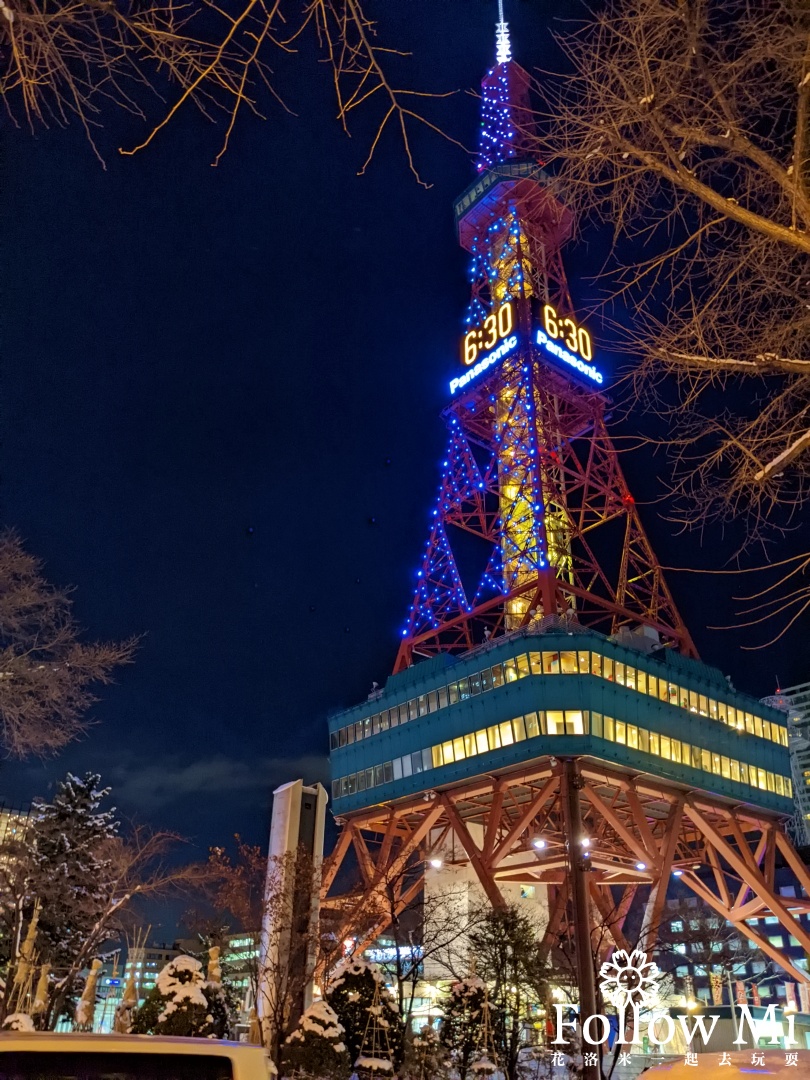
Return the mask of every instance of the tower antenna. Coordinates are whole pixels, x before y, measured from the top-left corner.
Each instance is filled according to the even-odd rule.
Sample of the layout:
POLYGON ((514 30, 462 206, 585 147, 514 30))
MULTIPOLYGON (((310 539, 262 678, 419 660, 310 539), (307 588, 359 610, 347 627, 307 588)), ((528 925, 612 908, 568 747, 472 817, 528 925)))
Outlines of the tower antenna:
POLYGON ((504 19, 503 0, 498 0, 498 14, 499 20, 496 26, 496 61, 498 65, 510 62, 512 58, 511 49, 511 45, 508 26, 504 19))

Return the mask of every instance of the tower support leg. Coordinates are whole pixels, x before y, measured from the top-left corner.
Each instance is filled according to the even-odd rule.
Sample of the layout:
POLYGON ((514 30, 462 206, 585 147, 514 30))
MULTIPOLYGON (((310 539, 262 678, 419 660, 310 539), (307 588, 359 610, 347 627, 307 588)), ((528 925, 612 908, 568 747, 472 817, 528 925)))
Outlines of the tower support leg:
MULTIPOLYGON (((591 936, 591 919, 585 866, 580 792, 583 782, 579 772, 577 759, 573 758, 564 761, 564 820, 569 871, 574 912, 573 925, 573 934, 576 956, 579 993, 580 1023, 584 1023, 586 1018, 597 1013, 595 975, 591 936)), ((583 1053, 583 1080, 600 1080, 601 1072, 599 1064, 584 1064, 590 1059, 583 1053)))

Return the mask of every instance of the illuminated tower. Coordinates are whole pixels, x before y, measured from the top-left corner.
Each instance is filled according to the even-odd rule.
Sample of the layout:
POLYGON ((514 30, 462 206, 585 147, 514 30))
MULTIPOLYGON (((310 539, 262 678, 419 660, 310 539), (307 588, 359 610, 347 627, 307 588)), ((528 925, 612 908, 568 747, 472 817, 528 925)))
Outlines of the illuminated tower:
MULTIPOLYGON (((574 315, 560 255, 573 224, 555 184, 529 152, 531 128, 527 75, 512 59, 502 16, 497 34, 497 63, 484 79, 478 176, 454 204, 459 241, 471 256, 472 295, 446 410, 448 443, 427 543, 392 677, 368 701, 329 719, 333 806, 343 830, 324 870, 324 902, 380 915, 367 931, 369 941, 422 890, 442 889, 440 878, 473 881, 495 907, 529 894, 543 913, 542 951, 546 954, 575 941, 582 1002, 593 995, 592 952, 627 947, 631 912, 646 947, 653 943, 673 876, 782 966, 790 963, 751 920, 771 915, 810 952, 810 930, 794 916, 810 911, 810 876, 784 834, 783 819, 793 811, 785 713, 731 689, 721 672, 700 662, 650 545, 606 427, 605 374, 588 331, 574 315), (364 881, 360 894, 335 897, 329 893, 348 850, 354 850, 364 881), (775 886, 776 853, 794 870, 807 895, 785 900, 775 886)), ((789 968, 792 979, 810 983, 807 971, 789 968)))

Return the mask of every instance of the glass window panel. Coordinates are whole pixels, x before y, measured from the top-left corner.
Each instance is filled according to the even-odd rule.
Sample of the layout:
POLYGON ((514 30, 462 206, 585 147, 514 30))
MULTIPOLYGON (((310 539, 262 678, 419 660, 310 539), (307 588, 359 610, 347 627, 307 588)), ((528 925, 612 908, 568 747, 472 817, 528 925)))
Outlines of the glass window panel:
POLYGON ((658 698, 662 701, 669 701, 668 684, 665 679, 659 678, 658 683, 658 698))
POLYGON ((389 718, 389 726, 392 728, 398 726, 399 716, 399 711, 397 707, 395 707, 390 709, 388 714, 389 718))
POLYGON ((530 673, 529 659, 527 654, 521 654, 516 658, 517 664, 518 676, 522 678, 529 675, 530 673))
POLYGON ((698 710, 698 695, 696 691, 690 690, 688 692, 688 709, 696 714, 698 710))
POLYGON ((661 735, 660 739, 661 749, 661 757, 667 759, 671 759, 671 741, 670 737, 661 735))
POLYGON ((356 774, 350 774, 348 777, 348 794, 354 794, 357 789, 357 778, 356 774))
POLYGON ((504 670, 505 682, 510 683, 516 681, 518 677, 515 660, 511 659, 504 662, 504 670))
POLYGON ((615 682, 623 686, 625 682, 625 663, 616 661, 614 671, 615 682))
POLYGON ((767 770, 767 791, 775 793, 775 781, 773 772, 767 770))
POLYGON ((380 714, 380 730, 385 731, 389 729, 389 722, 388 711, 386 710, 380 714))
POLYGON ((475 756, 477 753, 477 748, 475 740, 475 733, 471 733, 464 736, 464 747, 465 757, 475 756))
POLYGON ((464 739, 461 737, 453 738, 453 752, 456 761, 464 760, 466 756, 464 743, 464 739))
POLYGON ((688 693, 686 689, 670 684, 670 698, 673 704, 680 704, 681 708, 688 709, 688 693))
POLYGON ((416 751, 411 755, 412 761, 412 771, 414 774, 423 772, 423 760, 421 751, 416 751))
POLYGON ((762 723, 763 733, 763 737, 766 739, 771 740, 771 726, 769 721, 763 719, 762 723))
POLYGON ((541 736, 547 734, 546 716, 544 711, 538 710, 537 714, 540 731, 541 736))
MULTIPOLYGON (((754 725, 753 716, 750 714, 745 714, 744 726, 746 731, 750 734, 754 734, 754 725)), ((742 722, 743 713, 740 711, 738 718, 738 727, 742 722)))
POLYGON ((609 741, 615 741, 615 726, 613 718, 604 715, 603 722, 604 738, 609 741))
POLYGON ((587 651, 580 651, 577 653, 578 663, 578 669, 581 674, 590 674, 590 653, 587 651))
POLYGON ((375 714, 372 718, 372 730, 373 734, 378 734, 381 730, 381 714, 375 714))
POLYGON ((656 756, 660 756, 660 736, 654 732, 650 732, 650 753, 656 756))
POLYGON ((482 692, 486 692, 493 687, 492 677, 490 668, 486 668, 480 673, 481 681, 481 686, 482 692))
POLYGON ((591 715, 591 733, 595 736, 602 738, 603 734, 602 713, 592 712, 591 715))
POLYGON ((734 759, 730 759, 730 772, 732 781, 740 782, 740 773, 739 762, 734 759))
POLYGON ((332 798, 335 799, 340 797, 341 787, 340 779, 336 779, 332 781, 332 798))
POLYGON ((746 762, 740 762, 740 772, 741 782, 747 784, 751 784, 751 779, 749 773, 749 768, 746 762))
POLYGON ((712 773, 716 775, 721 775, 721 768, 720 755, 712 752, 712 773))
POLYGON ((729 779, 731 775, 730 770, 730 763, 729 758, 723 755, 721 758, 721 774, 724 778, 729 779))
POLYGON ((530 663, 530 670, 533 675, 538 675, 542 674, 542 654, 536 650, 529 653, 530 663))
POLYGON ((400 758, 395 758, 392 763, 393 771, 393 776, 394 780, 398 780, 402 778, 402 763, 400 758))
POLYGON ((636 688, 638 692, 647 694, 647 680, 648 678, 647 673, 641 670, 637 670, 636 675, 636 688))
POLYGON ((614 662, 611 657, 603 656, 603 677, 609 681, 614 681, 614 662))
POLYGON ((603 659, 600 653, 591 653, 591 673, 596 676, 601 677, 602 675, 602 669, 603 659))
POLYGON ((499 687, 504 684, 503 666, 499 664, 492 666, 492 679, 494 687, 499 687))
POLYGON ((524 718, 521 716, 512 720, 512 724, 515 742, 526 740, 526 731, 524 723, 524 718))
POLYGON ((671 739, 671 760, 678 763, 682 763, 682 750, 681 741, 677 739, 671 739))
POLYGON ((353 725, 354 729, 354 741, 360 741, 363 737, 363 721, 358 721, 353 725))
POLYGON ((432 768, 433 766, 430 749, 426 749, 422 751, 422 758, 423 770, 427 770, 432 768))
POLYGON ((626 744, 626 723, 618 720, 616 720, 615 727, 615 742, 622 744, 626 744))
POLYGON ((384 772, 383 765, 380 764, 373 767, 373 774, 374 782, 373 786, 380 786, 384 781, 384 772))
POLYGON ((407 723, 409 718, 408 713, 408 706, 407 702, 406 702, 399 705, 399 724, 401 725, 407 723))
POLYGON ((715 699, 709 698, 708 701, 708 706, 709 716, 716 720, 718 719, 718 703, 715 699))
POLYGON ((347 743, 350 744, 354 743, 355 739, 355 725, 352 724, 347 726, 347 743))
POLYGON ((341 787, 341 797, 348 795, 348 777, 342 777, 340 781, 341 787))
POLYGON ((459 700, 464 700, 470 697, 469 681, 467 678, 463 678, 458 681, 458 686, 459 700))
MULTIPOLYGON (((737 724, 736 709, 730 705, 726 705, 727 717, 727 722, 729 726, 736 726, 737 724)), ((741 716, 741 722, 742 720, 742 714, 741 716)))
MULTIPOLYGON (((762 724, 762 718, 758 716, 753 716, 754 726, 754 730, 756 735, 760 737, 764 736, 763 735, 762 724)), ((748 715, 746 713, 746 718, 748 715)))
POLYGON ((409 720, 414 720, 418 718, 418 704, 417 699, 412 699, 408 701, 408 712, 409 720))
POLYGON ((535 711, 525 715, 525 725, 527 736, 530 738, 538 736, 540 732, 539 727, 537 714, 535 711))
POLYGON ((634 749, 639 749, 639 742, 638 735, 639 737, 638 727, 635 725, 628 724, 627 731, 627 746, 634 749))
POLYGON ((448 685, 449 699, 449 704, 451 705, 457 703, 459 699, 459 691, 457 683, 452 683, 448 685))
POLYGON ((702 752, 700 748, 693 745, 691 748, 691 763, 693 767, 699 770, 702 769, 702 752))
POLYGON ((727 711, 727 707, 726 703, 722 702, 717 702, 717 711, 718 719, 724 723, 728 723, 727 711))
POLYGON ((625 672, 625 685, 629 688, 635 690, 637 685, 637 673, 635 668, 627 664, 625 672))
POLYGON ((708 704, 708 699, 706 695, 700 694, 698 697, 698 710, 700 715, 707 716, 709 715, 708 704))
POLYGON ((344 727, 339 730, 339 744, 341 747, 346 745, 347 741, 347 729, 344 727))
POLYGON ((445 707, 449 704, 448 691, 448 687, 441 687, 438 691, 438 706, 440 709, 445 707))
POLYGON ((566 710, 565 715, 565 726, 566 734, 576 735, 580 735, 584 734, 584 721, 582 711, 570 711, 566 710))
POLYGON ((384 763, 384 782, 389 783, 393 780, 393 763, 390 761, 384 763))
POLYGON ((339 744, 339 732, 331 732, 330 735, 330 750, 333 750, 337 748, 339 744))
POLYGON ((788 733, 786 727, 780 727, 780 740, 782 746, 787 747, 788 745, 788 733))
POLYGON ((500 732, 498 726, 494 725, 487 729, 489 748, 493 750, 500 747, 500 732))
POLYGON ((571 651, 564 651, 560 653, 560 668, 561 672, 566 674, 577 673, 577 657, 575 652, 571 651))
POLYGON ((638 733, 639 735, 639 749, 645 753, 649 753, 649 731, 646 729, 640 728, 638 733))
POLYGON ((412 773, 412 760, 411 755, 406 755, 401 758, 402 764, 403 776, 406 777, 410 776, 412 773))
POLYGON ((500 724, 501 745, 506 746, 511 745, 514 741, 511 721, 506 720, 500 724))
POLYGON ((786 793, 789 798, 793 798, 792 780, 788 777, 785 777, 785 787, 786 793))
POLYGON ((478 753, 487 753, 489 747, 488 746, 487 733, 485 729, 481 729, 475 733, 476 745, 478 753))
POLYGON ((469 683, 471 695, 475 696, 481 693, 481 681, 480 674, 476 673, 469 677, 469 683))
POLYGON ((711 753, 707 750, 701 749, 700 754, 700 766, 702 770, 710 773, 712 770, 711 753))
POLYGON ((555 674, 559 673, 559 653, 545 652, 543 654, 543 670, 544 674, 555 674))
POLYGON ((442 764, 449 764, 453 763, 454 759, 452 741, 448 741, 444 743, 432 748, 434 752, 432 756, 434 767, 442 764), (439 752, 438 756, 436 753, 437 749, 439 752))
POLYGON ((427 695, 428 707, 428 711, 432 713, 438 710, 438 696, 437 691, 432 691, 427 695))
POLYGON ((560 710, 546 710, 546 723, 548 735, 560 735, 564 733, 564 713, 560 710))
POLYGON ((366 789, 366 774, 365 770, 361 770, 361 771, 357 773, 357 790, 361 792, 366 789))
POLYGON ((647 691, 650 696, 657 697, 658 695, 658 681, 657 677, 649 674, 647 674, 647 691))

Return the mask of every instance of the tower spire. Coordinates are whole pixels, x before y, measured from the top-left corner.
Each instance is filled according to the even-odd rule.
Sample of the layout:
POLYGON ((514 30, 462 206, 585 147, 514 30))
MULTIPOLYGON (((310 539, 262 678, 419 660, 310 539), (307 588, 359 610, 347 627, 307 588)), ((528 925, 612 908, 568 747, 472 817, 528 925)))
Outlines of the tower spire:
POLYGON ((496 26, 496 62, 498 65, 510 62, 512 59, 510 38, 508 25, 504 19, 503 0, 498 0, 498 14, 499 20, 496 26))

